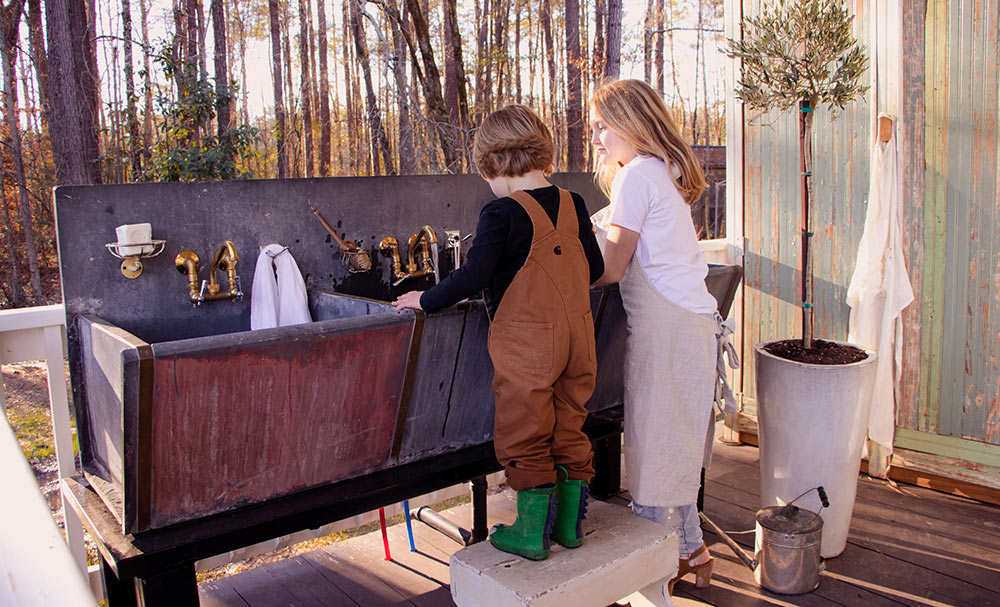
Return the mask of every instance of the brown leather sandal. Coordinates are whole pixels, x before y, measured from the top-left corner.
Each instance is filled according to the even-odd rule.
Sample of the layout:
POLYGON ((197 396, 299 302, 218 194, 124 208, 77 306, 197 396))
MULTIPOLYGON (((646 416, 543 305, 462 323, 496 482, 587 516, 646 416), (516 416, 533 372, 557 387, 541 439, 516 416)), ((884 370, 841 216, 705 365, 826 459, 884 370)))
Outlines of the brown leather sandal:
POLYGON ((689 573, 694 572, 696 576, 695 583, 696 587, 701 588, 706 588, 710 586, 714 561, 713 557, 701 565, 691 566, 690 561, 708 551, 707 546, 703 543, 699 548, 686 559, 679 559, 678 574, 668 582, 668 591, 672 596, 675 583, 689 573))

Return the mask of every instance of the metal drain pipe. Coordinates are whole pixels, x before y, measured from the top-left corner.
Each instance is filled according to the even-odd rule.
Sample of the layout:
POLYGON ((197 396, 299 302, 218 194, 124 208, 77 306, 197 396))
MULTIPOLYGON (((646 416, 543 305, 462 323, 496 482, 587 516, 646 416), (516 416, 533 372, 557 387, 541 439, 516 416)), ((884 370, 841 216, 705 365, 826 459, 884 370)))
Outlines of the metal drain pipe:
POLYGON ((432 509, 426 506, 422 506, 412 513, 413 518, 422 522, 453 540, 464 546, 469 546, 472 536, 469 531, 456 525, 443 517, 438 513, 432 509))

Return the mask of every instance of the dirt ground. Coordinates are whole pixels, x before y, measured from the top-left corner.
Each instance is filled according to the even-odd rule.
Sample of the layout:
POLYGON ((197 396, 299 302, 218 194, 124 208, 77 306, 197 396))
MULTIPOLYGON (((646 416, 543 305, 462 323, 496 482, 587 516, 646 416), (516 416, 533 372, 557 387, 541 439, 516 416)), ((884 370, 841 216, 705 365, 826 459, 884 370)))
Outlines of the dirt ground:
MULTIPOLYGON (((7 408, 7 418, 34 473, 41 492, 48 504, 53 518, 60 529, 64 530, 64 521, 58 487, 58 475, 49 405, 46 368, 42 360, 0 366, 7 408)), ((199 582, 210 581, 305 552, 377 529, 378 523, 368 525, 336 533, 197 573, 199 582)), ((98 563, 96 545, 84 529, 84 537, 89 565, 98 563)), ((468 500, 467 496, 432 505, 435 510, 440 510, 468 500)), ((73 436, 76 465, 80 467, 75 426, 73 436)), ((404 518, 400 515, 387 520, 389 525, 402 523, 404 518)), ((66 379, 69 392, 69 377, 67 368, 66 379)), ((72 402, 70 403, 71 422, 73 418, 72 402)))

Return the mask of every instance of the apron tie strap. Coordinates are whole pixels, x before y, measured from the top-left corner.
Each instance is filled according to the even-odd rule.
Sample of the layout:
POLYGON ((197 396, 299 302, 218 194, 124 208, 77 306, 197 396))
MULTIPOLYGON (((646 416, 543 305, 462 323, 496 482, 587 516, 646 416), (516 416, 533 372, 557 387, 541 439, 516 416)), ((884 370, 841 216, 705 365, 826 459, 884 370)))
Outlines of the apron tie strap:
POLYGON ((716 313, 715 318, 718 326, 717 333, 717 377, 714 398, 714 403, 722 414, 738 414, 736 399, 727 378, 727 358, 729 368, 736 369, 740 368, 740 362, 738 354, 732 342, 731 337, 734 333, 735 327, 735 319, 723 320, 720 314, 716 313))

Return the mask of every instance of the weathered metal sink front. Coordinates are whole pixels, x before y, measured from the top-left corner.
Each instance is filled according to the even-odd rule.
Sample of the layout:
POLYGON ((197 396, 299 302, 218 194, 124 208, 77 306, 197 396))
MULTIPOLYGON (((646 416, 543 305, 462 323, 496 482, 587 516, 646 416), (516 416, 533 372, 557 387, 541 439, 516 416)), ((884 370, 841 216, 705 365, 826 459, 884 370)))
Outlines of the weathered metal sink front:
MULTIPOLYGON (((290 493, 491 440, 493 420, 492 369, 486 350, 488 320, 481 302, 470 302, 431 316, 410 311, 397 312, 388 304, 314 289, 309 296, 314 323, 265 330, 237 332, 150 344, 96 316, 82 314, 78 319, 91 446, 88 479, 130 533, 138 533, 280 497, 290 493)), ((594 411, 621 403, 613 388, 589 403, 594 411)), ((595 316, 605 291, 594 290, 595 316)), ((604 318, 621 318, 605 306, 604 318)))

